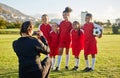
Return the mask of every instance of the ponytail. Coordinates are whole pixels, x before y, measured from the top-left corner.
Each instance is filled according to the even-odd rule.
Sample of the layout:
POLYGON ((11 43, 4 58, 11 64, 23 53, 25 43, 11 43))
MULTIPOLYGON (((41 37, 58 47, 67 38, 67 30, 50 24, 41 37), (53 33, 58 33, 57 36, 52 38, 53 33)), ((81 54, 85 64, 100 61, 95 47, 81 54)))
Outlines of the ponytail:
POLYGON ((64 11, 63 12, 63 13, 68 12, 66 13, 71 13, 72 11, 73 10, 69 7, 66 7, 64 11))
POLYGON ((20 33, 21 37, 23 33, 29 34, 28 33, 28 29, 32 27, 32 25, 30 21, 25 21, 22 25, 20 31, 20 33))

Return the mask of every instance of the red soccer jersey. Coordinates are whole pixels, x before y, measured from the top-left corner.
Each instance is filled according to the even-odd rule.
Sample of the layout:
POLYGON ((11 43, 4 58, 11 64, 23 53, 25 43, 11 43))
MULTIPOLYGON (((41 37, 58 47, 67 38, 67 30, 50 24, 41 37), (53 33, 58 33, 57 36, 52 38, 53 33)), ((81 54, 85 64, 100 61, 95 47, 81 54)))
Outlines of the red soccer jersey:
POLYGON ((79 56, 80 51, 83 49, 84 39, 83 33, 80 29, 80 31, 73 29, 71 32, 72 43, 71 47, 72 45, 72 51, 73 55, 78 56, 79 56), (77 34, 80 33, 80 35, 77 34))
POLYGON ((93 54, 97 54, 97 49, 96 40, 94 36, 93 35, 94 24, 92 23, 88 23, 84 24, 84 28, 83 26, 84 32, 84 54, 86 55, 93 54))
POLYGON ((58 50, 59 38, 59 34, 54 32, 55 31, 51 31, 49 36, 50 38, 49 37, 50 41, 50 47, 51 53, 50 51, 50 56, 54 56, 58 55, 58 50))
POLYGON ((60 24, 60 37, 64 38, 62 39, 66 39, 70 38, 70 32, 72 28, 72 26, 71 22, 67 21, 62 21, 60 24))
POLYGON ((59 44, 60 42, 59 47, 61 48, 65 48, 63 47, 68 48, 69 48, 70 42, 70 32, 72 28, 72 26, 71 22, 67 21, 62 21, 60 24, 60 40, 59 44))
POLYGON ((40 29, 47 40, 49 44, 49 34, 51 30, 51 28, 50 24, 42 24, 39 26, 39 31, 40 29))

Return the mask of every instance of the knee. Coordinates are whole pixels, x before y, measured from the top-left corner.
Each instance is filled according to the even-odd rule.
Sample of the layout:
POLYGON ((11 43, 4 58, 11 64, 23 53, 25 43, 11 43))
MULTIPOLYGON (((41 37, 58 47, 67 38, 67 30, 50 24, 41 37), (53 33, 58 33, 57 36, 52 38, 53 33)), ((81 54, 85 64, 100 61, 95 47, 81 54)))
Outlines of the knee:
POLYGON ((46 61, 47 63, 48 64, 52 65, 52 62, 50 57, 46 57, 46 61))
POLYGON ((92 54, 92 58, 95 58, 95 54, 92 54))

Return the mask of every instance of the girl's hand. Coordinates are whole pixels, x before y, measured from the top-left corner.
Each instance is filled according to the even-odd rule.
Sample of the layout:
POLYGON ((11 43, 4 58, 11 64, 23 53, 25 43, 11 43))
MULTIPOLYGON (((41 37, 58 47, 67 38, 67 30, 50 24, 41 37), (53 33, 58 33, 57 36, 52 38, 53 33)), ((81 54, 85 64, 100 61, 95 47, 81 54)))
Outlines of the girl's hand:
POLYGON ((102 34, 103 32, 104 31, 100 30, 101 32, 100 36, 97 38, 102 38, 102 34))

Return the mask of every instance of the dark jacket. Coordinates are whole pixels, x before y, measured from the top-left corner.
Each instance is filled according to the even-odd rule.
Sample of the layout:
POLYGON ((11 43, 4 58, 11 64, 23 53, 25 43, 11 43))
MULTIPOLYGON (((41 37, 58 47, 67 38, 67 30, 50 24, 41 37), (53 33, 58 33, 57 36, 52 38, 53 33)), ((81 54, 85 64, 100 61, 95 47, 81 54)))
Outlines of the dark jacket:
POLYGON ((49 49, 47 52, 48 46, 41 44, 36 38, 32 37, 20 37, 19 39, 14 41, 13 44, 13 48, 15 52, 18 57, 19 63, 19 74, 23 74, 29 72, 40 70, 42 71, 41 63, 40 58, 40 53, 46 54, 46 56, 49 52, 49 49))

